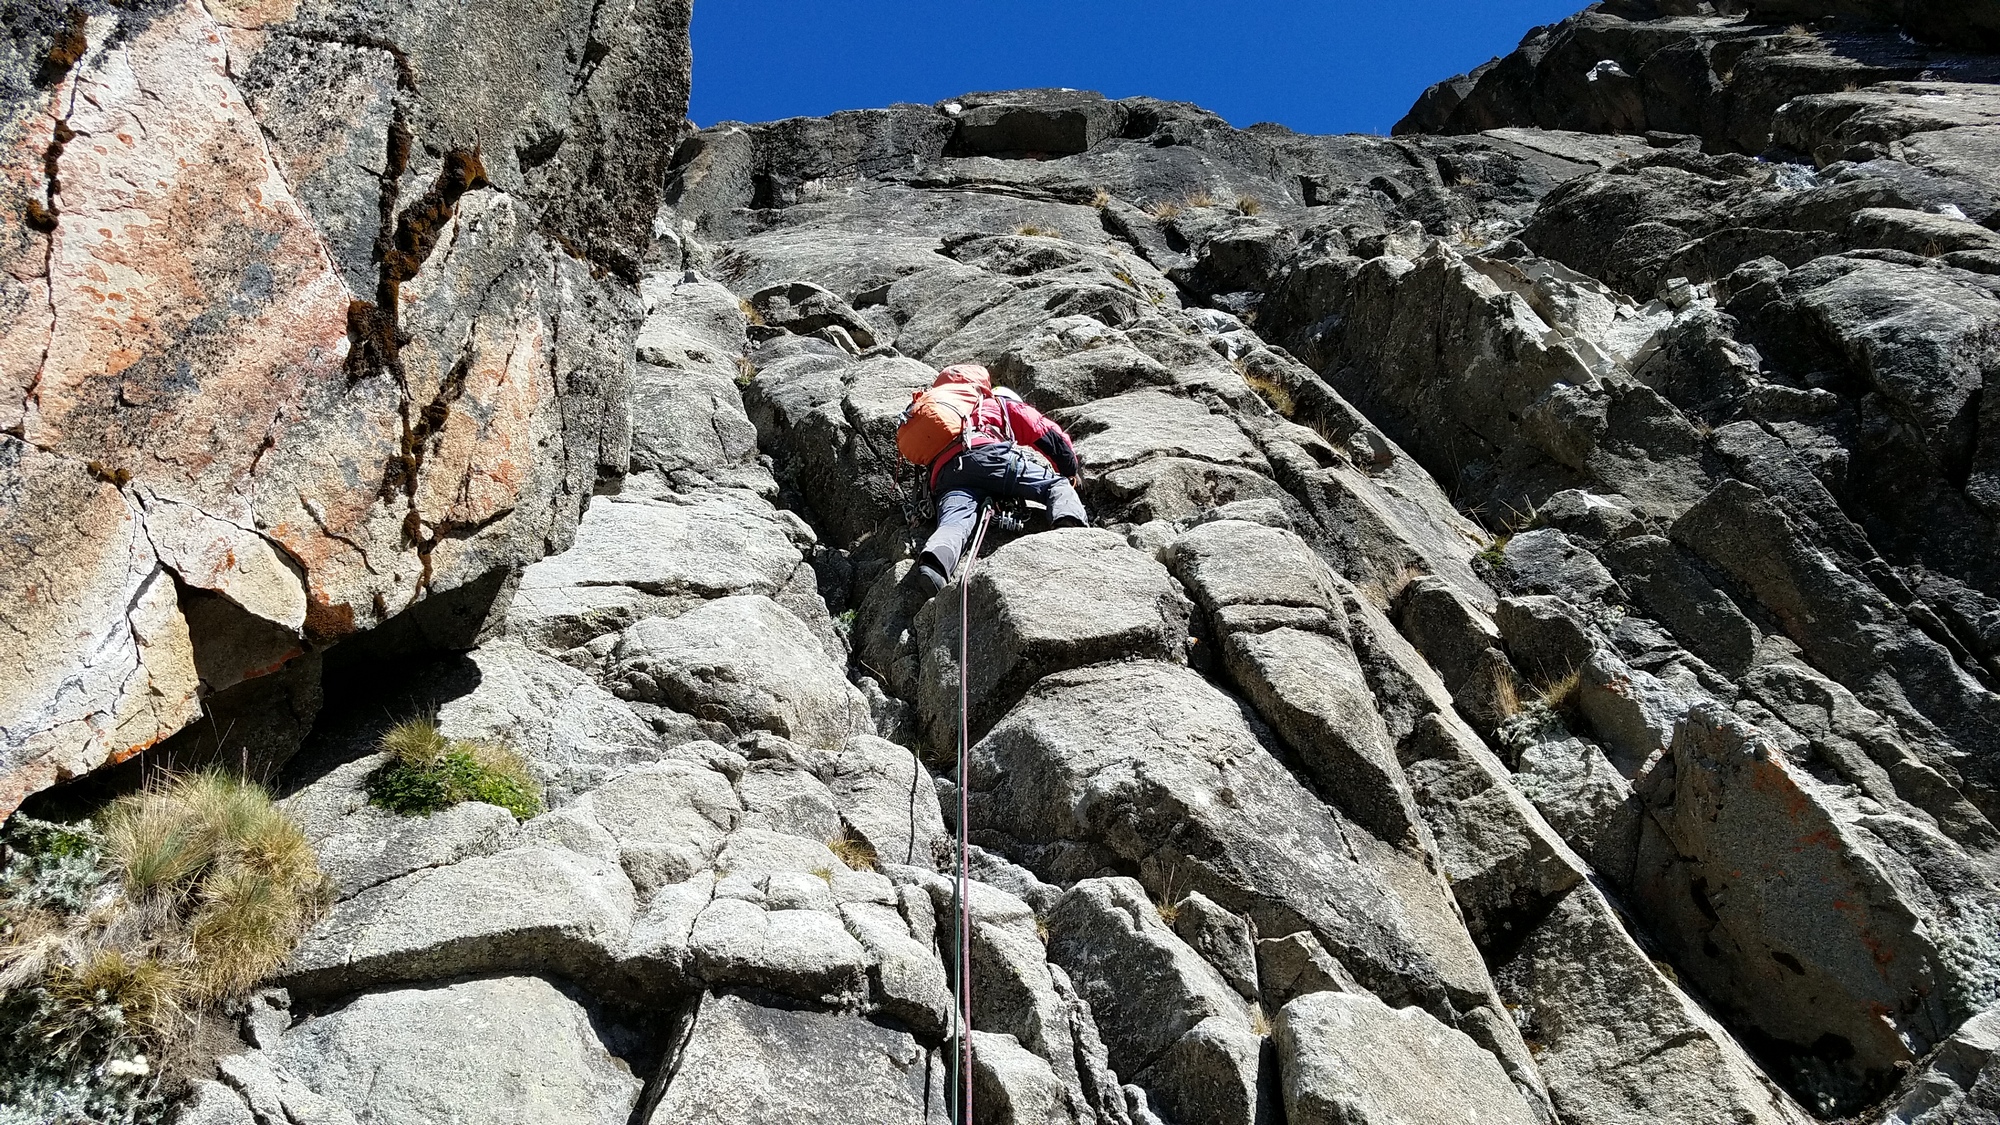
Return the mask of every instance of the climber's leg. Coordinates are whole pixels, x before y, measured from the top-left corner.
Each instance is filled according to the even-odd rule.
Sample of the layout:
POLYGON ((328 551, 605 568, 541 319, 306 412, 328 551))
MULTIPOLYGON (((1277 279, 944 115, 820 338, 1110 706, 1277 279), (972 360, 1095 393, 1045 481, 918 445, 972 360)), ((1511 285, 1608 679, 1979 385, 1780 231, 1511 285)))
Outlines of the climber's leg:
POLYGON ((968 488, 959 487, 939 492, 936 497, 938 523, 917 560, 919 569, 930 582, 933 590, 941 589, 954 573, 976 523, 979 495, 968 488))

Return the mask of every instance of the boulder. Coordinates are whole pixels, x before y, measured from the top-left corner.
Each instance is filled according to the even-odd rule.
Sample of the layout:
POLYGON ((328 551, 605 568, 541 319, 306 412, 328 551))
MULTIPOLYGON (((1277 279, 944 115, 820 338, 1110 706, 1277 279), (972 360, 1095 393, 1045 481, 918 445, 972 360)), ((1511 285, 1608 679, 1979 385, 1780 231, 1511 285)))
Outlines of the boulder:
POLYGON ((953 1000, 946 971, 935 946, 916 941, 896 906, 870 902, 849 902, 839 906, 842 921, 867 953, 868 992, 880 1012, 930 1036, 943 1038, 950 1029, 953 1000))
POLYGON ((1340 964, 1310 932, 1301 931, 1281 938, 1260 939, 1257 944, 1257 959, 1263 1007, 1267 1011, 1276 1011, 1295 997, 1318 991, 1359 991, 1359 987, 1340 964))
POLYGON ((1045 331, 999 355, 992 368, 997 382, 1013 388, 1044 409, 1072 407, 1143 387, 1172 387, 1174 373, 1133 345, 1125 333, 1084 315, 1050 322, 1045 331))
MULTIPOLYGON (((365 890, 416 871, 449 866, 465 859, 504 851, 517 842, 522 834, 511 812, 479 802, 465 802, 421 817, 406 817, 365 805, 343 820, 332 834, 313 841, 322 871, 329 877, 336 900, 349 898, 365 890)), ((373 756, 363 761, 369 773, 384 760, 373 756)))
POLYGON ((949 841, 933 779, 918 758, 904 747, 869 735, 858 735, 841 744, 834 756, 826 782, 836 801, 842 821, 859 835, 882 862, 932 867, 949 841))
POLYGON ((1138 881, 1119 878, 1082 880, 1070 889, 1049 913, 1049 958, 1066 970, 1092 1008, 1111 1054, 1111 1063, 1120 1073, 1136 1073, 1157 1059, 1172 1044, 1209 1016, 1229 1016, 1248 1026, 1243 1003, 1212 967, 1171 931, 1138 881))
MULTIPOLYGON (((973 632, 966 682, 971 736, 976 739, 1039 678, 1055 671, 1131 656, 1182 661, 1187 646, 1189 605, 1165 567, 1106 530, 1058 529, 1015 540, 979 562, 966 593, 973 632)), ((923 638, 917 704, 929 745, 942 750, 957 745, 960 634, 957 596, 939 596, 919 616, 917 627, 923 638)))
POLYGON ((526 757, 553 804, 583 792, 630 768, 675 756, 686 743, 701 736, 701 726, 690 717, 660 710, 643 717, 583 671, 536 648, 533 642, 503 636, 478 646, 458 665, 440 693, 450 696, 436 711, 441 731, 454 738, 491 741, 509 746, 526 757))
POLYGON ((650 895, 656 888, 685 881, 712 864, 727 835, 741 817, 742 804, 727 776, 715 770, 680 762, 663 762, 628 772, 595 789, 564 811, 609 836, 622 867, 644 894, 650 895))
POLYGON ((847 335, 848 341, 859 349, 872 348, 876 343, 871 327, 860 315, 838 296, 811 282, 789 281, 759 289, 748 298, 748 304, 757 312, 761 324, 803 335, 816 335, 834 328, 847 335))
POLYGON ((1264 457, 1228 416, 1216 414, 1197 402, 1161 390, 1141 389, 1056 413, 1054 417, 1070 433, 1085 464, 1099 471, 1131 464, 1153 457, 1174 456, 1268 472, 1264 457))
POLYGON ((1537 1121, 1496 1060, 1464 1035, 1417 1008, 1393 1009, 1369 995, 1317 991, 1290 1001, 1276 1016, 1273 1033, 1283 1085, 1286 1120, 1299 1125, 1433 1121, 1505 1122, 1525 1125, 1537 1121))
MULTIPOLYGON (((1957 664, 1944 646, 1911 624, 1906 614, 1869 581, 1838 567, 1829 567, 1809 536, 1766 492, 1746 482, 1731 479, 1720 485, 1673 524, 1672 537, 1748 590, 1777 620, 1815 666, 1877 708, 1917 725, 1934 724, 1957 748, 1987 744, 2000 730, 2000 697, 1987 690, 1957 664)), ((1984 760, 1955 749, 1943 753, 1982 799, 1997 783, 1984 760)))
POLYGON ((647 618, 624 630, 610 653, 608 675, 620 697, 669 706, 735 734, 764 729, 806 744, 830 748, 852 735, 871 732, 872 721, 865 699, 827 659, 814 635, 799 619, 765 595, 753 594, 716 598, 672 619, 647 618))
POLYGON ((1224 643, 1224 661, 1233 679, 1303 762, 1322 793, 1362 826, 1393 845, 1414 846, 1420 821, 1410 788, 1360 665, 1350 647, 1320 633, 1293 628, 1278 628, 1263 632, 1245 630, 1229 633, 1224 643))
POLYGON ((1603 601, 1623 601, 1615 579, 1597 558, 1556 528, 1542 528, 1511 536, 1501 549, 1509 584, 1522 593, 1557 596, 1573 605, 1587 605, 1603 601))
POLYGON ((1748 669, 1760 634, 1733 600, 1700 570, 1684 552, 1662 536, 1639 535, 1608 544, 1603 558, 1642 610, 1672 630, 1677 640, 1698 656, 1725 673, 1737 674, 1748 669))
POLYGON ((1506 944, 1526 918, 1532 918, 1584 878, 1585 865, 1515 788, 1506 770, 1468 729, 1438 713, 1424 717, 1403 747, 1404 767, 1455 899, 1464 914, 1468 930, 1484 949, 1506 944))
POLYGON ((1153 1064, 1137 1074, 1137 1080, 1149 1093, 1149 1102, 1173 1120, 1214 1122, 1218 1125, 1251 1125, 1278 1120, 1281 1105, 1275 1070, 1263 1037, 1232 1016, 1212 1016, 1202 1021, 1166 1049, 1153 1064))
POLYGON ((1510 957, 1494 969, 1496 982, 1523 1028, 1563 1120, 1637 1124, 1676 1115, 1690 1119, 1801 1125, 1810 1118, 1774 1084, 1720 1025, 1638 946, 1609 902, 1591 885, 1574 888, 1524 935, 1510 957))
POLYGON ((690 939, 691 963, 700 980, 711 987, 752 986, 803 999, 831 1005, 860 998, 869 956, 834 913, 810 909, 769 909, 734 898, 718 897, 696 917, 690 939))
POLYGON ((736 296, 719 283, 675 269, 642 277, 640 291, 648 312, 636 338, 632 393, 632 459, 620 492, 664 494, 669 490, 714 485, 745 488, 766 495, 776 491, 769 471, 759 462, 756 433, 743 407, 739 387, 747 321, 736 296))
POLYGON ((1000 1125, 1020 1125, 1074 1122, 1062 1089, 1048 1063, 1020 1046, 1011 1036, 975 1030, 971 1032, 973 1045, 973 1101, 978 1119, 1000 1125))
POLYGON ((1881 1120, 1887 1125, 1945 1125, 1950 1122, 1979 1122, 2000 1114, 2000 1080, 1996 1080, 1996 1056, 2000 1056, 2000 1010, 1990 1009, 1963 1024, 1927 1061, 1925 1067, 1907 1079, 1881 1120))
POLYGON ((283 985, 302 997, 349 993, 380 984, 437 980, 455 976, 550 967, 578 980, 606 972, 626 940, 636 909, 631 883, 614 864, 555 849, 527 846, 438 868, 420 870, 364 891, 340 903, 309 932, 277 975, 283 985))
POLYGON ((508 612, 509 630, 539 645, 560 650, 624 629, 644 617, 671 617, 712 598, 756 594, 778 599, 787 588, 812 542, 812 534, 793 517, 772 508, 754 494, 738 490, 707 489, 646 499, 602 496, 592 500, 572 548, 525 570, 508 612))
POLYGON ((336 1010, 302 1021, 269 1056, 271 1062, 320 1097, 377 1118, 407 1121, 452 1120, 497 1124, 530 1120, 559 1120, 606 1125, 627 1122, 639 1098, 642 1082, 600 1039, 599 1016, 539 976, 504 976, 429 988, 369 993, 336 1010))
POLYGON ((14 435, 5 508, 9 666, 57 670, 25 681, 0 716, 0 808, 11 811, 25 794, 167 738, 202 713, 174 673, 175 633, 188 645, 168 572, 320 647, 567 543, 601 467, 621 466, 627 451, 624 400, 640 303, 601 263, 634 275, 681 125, 689 78, 686 11, 649 2, 603 24, 570 7, 520 13, 415 3, 348 35, 355 8, 230 14, 231 35, 200 5, 173 5, 149 15, 110 13, 52 54, 63 17, 39 14, 9 69, 5 178, 28 209, 3 227, 9 271, 0 313, 0 428, 14 435), (594 34, 601 53, 587 80, 558 62, 567 44, 594 34), (157 577, 140 614, 119 611, 157 577), (624 90, 643 91, 646 114, 617 100, 624 90), (467 43, 482 44, 478 66, 463 66, 467 43), (37 528, 32 549, 11 528, 37 528), (159 534, 136 532, 142 511, 159 534))
POLYGON ((1078 154, 1117 133, 1124 120, 1124 107, 1094 92, 1063 90, 1024 90, 995 94, 966 95, 945 105, 957 124, 948 150, 956 155, 1011 157, 1034 156, 1040 158, 1078 154))
POLYGON ((1177 935, 1204 958, 1244 999, 1255 1000, 1258 996, 1256 938, 1247 920, 1224 909, 1198 892, 1191 892, 1173 906, 1172 928, 1177 935))
POLYGON ((678 1065, 647 1121, 659 1124, 707 1123, 735 1125, 790 1125, 801 1120, 869 1121, 892 1125, 926 1125, 943 1119, 943 1063, 906 1032, 891 1030, 854 1015, 765 1007, 738 995, 704 993, 678 1065))
POLYGON ((1672 790, 1658 793, 1645 827, 1634 885, 1635 905, 1683 973, 1710 998, 1727 998, 1725 1014, 1790 1047, 1765 1051, 1792 1087, 1808 1090, 1823 1106, 1848 1106, 1885 1091, 1898 1067, 1937 1042, 1953 1004, 1965 1005, 1990 972, 1994 951, 1984 950, 1964 960, 1930 935, 1953 923, 1929 918, 1931 895, 1909 881, 1916 873, 1876 842, 1889 817, 1859 817, 1828 796, 1766 738, 1716 704, 1691 709, 1674 735, 1672 790), (1815 1045, 1846 1043, 1835 1059, 1815 1045))

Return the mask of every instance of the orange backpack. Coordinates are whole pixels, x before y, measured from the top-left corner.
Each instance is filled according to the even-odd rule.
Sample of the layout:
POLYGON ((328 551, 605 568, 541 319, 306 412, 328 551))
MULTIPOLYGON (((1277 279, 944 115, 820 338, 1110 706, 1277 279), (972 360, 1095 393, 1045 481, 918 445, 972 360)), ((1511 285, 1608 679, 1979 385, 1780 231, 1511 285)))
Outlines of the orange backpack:
POLYGON ((962 437, 976 409, 990 393, 977 385, 960 382, 937 385, 914 392, 910 406, 905 411, 896 431, 897 450, 905 460, 920 466, 927 466, 962 437))

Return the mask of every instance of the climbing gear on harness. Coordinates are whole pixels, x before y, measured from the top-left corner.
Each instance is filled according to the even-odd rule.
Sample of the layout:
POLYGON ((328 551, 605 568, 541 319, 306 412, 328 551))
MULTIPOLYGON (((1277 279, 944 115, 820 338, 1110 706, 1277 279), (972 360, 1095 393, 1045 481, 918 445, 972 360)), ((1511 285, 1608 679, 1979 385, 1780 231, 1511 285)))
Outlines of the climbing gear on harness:
POLYGON ((957 824, 958 869, 952 899, 955 930, 953 981, 955 1004, 954 1021, 957 1039, 951 1076, 955 1099, 962 1095, 958 1113, 953 1118, 955 1125, 969 1125, 973 1119, 971 1026, 973 991, 971 979, 971 909, 969 899, 969 722, 968 713, 969 603, 968 591, 983 540, 995 511, 990 500, 981 504, 981 516, 960 574, 959 715, 957 766, 958 811, 957 824))

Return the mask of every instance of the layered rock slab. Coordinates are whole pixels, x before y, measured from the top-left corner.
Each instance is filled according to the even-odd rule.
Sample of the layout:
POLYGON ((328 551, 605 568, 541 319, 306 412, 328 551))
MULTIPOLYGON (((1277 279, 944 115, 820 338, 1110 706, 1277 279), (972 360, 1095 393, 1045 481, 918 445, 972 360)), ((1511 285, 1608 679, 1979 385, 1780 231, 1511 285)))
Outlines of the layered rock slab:
POLYGON ((628 1120, 643 1085, 626 1064, 605 1048, 590 1010, 543 978, 525 976, 493 978, 437 987, 371 993, 286 1031, 274 1049, 223 1059, 222 1074, 260 1121, 308 1116, 322 1121, 445 1120, 498 1123, 542 1119, 613 1125, 628 1120))
POLYGON ((1480 1050, 1468 1037, 1447 1027, 1417 1008, 1392 1009, 1372 997, 1320 991, 1292 1001, 1277 1013, 1274 1030, 1284 1087, 1286 1120, 1303 1125, 1341 1125, 1444 1120, 1525 1125, 1538 1120, 1491 1056, 1480 1050))
POLYGON ((1479 1013, 1499 1009, 1484 970, 1440 882, 1414 858, 1398 852, 1316 800, 1284 769, 1249 725, 1242 705, 1183 668, 1139 661, 1047 676, 974 750, 972 764, 973 824, 1050 877, 1087 873, 1111 863, 1136 864, 1148 886, 1194 889, 1227 908, 1247 913, 1264 933, 1310 930, 1376 992, 1432 1006, 1447 1019, 1466 1021, 1489 1048, 1516 1062, 1515 1074, 1531 1074, 1512 1028, 1479 1013))
POLYGON ((768 1008, 737 996, 711 994, 703 997, 672 1082, 647 1120, 662 1125, 700 1122, 785 1124, 814 1119, 926 1124, 946 1120, 941 1062, 911 1036, 843 1015, 768 1008))

